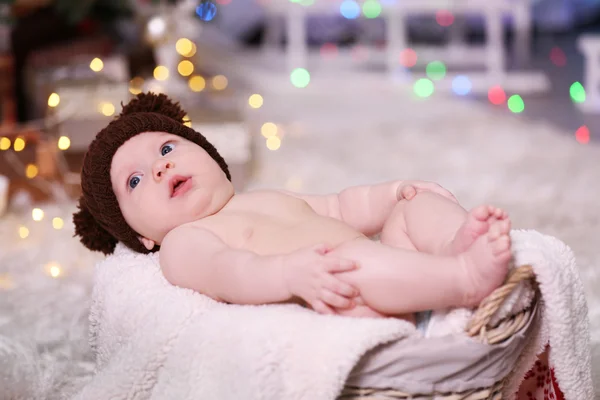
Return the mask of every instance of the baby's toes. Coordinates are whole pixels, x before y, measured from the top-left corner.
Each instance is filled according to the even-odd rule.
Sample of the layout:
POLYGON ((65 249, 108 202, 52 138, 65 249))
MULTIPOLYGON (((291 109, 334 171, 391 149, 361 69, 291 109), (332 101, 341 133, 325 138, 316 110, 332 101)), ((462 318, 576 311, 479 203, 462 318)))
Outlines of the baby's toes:
POLYGON ((471 210, 470 214, 477 220, 480 221, 487 221, 490 215, 489 206, 481 205, 471 210))
POLYGON ((510 253, 510 244, 511 244, 509 235, 504 234, 499 237, 490 243, 491 248, 494 255, 497 256, 507 252, 510 253))

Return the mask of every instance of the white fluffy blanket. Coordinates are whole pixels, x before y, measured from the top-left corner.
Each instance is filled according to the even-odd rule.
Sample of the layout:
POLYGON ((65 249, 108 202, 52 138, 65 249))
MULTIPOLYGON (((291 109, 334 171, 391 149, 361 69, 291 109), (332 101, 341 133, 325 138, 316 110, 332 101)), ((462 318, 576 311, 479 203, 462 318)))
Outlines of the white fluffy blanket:
MULTIPOLYGON (((91 321, 91 344, 97 355, 97 369, 94 378, 75 399, 240 399, 333 400, 338 396, 351 369, 365 352, 379 344, 416 334, 413 326, 403 321, 391 319, 363 319, 323 316, 294 305, 244 306, 220 304, 200 294, 169 285, 160 272, 157 255, 137 255, 120 245, 114 254, 96 266, 91 321)), ((590 368, 590 359, 586 304, 571 252, 562 242, 533 231, 513 232, 516 262, 533 264, 538 275, 544 300, 541 309, 539 329, 523 355, 509 383, 508 393, 515 393, 522 379, 548 341, 552 345, 551 361, 567 400, 591 399, 593 395, 590 368)))

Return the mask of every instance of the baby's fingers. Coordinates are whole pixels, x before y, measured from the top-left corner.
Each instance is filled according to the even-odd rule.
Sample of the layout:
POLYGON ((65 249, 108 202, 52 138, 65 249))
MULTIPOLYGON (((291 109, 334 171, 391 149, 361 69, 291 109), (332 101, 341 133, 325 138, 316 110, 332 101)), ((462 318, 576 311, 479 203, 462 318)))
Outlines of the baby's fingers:
POLYGON ((417 194, 417 190, 414 186, 410 185, 405 185, 407 186, 402 187, 400 191, 400 199, 410 200, 417 194))
POLYGON ((320 300, 324 302, 327 305, 336 308, 340 309, 344 309, 353 307, 353 301, 343 296, 337 294, 325 288, 321 290, 320 296, 320 300))
POLYGON ((326 271, 332 273, 341 272, 345 272, 354 270, 358 268, 358 264, 353 261, 340 259, 330 258, 329 262, 326 266, 326 271))
POLYGON ((329 277, 323 286, 332 292, 343 296, 349 298, 358 296, 359 292, 351 285, 347 283, 342 281, 334 276, 329 276, 329 277))
POLYGON ((334 315, 335 311, 329 306, 322 301, 317 299, 313 301, 311 305, 314 311, 315 311, 321 314, 325 314, 334 315))

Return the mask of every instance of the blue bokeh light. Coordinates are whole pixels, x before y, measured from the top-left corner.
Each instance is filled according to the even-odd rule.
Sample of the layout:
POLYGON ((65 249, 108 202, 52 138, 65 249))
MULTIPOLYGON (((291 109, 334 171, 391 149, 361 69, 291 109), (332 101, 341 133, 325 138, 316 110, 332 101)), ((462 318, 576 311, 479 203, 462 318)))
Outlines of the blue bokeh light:
POLYGON ((196 7, 196 13, 198 17, 202 20, 207 22, 212 20, 216 16, 217 10, 217 6, 211 1, 203 1, 200 5, 196 7))
POLYGON ((462 96, 466 95, 470 93, 472 88, 472 84, 468 77, 467 77, 463 75, 458 75, 453 79, 452 84, 452 88, 455 93, 462 96))
POLYGON ((347 19, 355 19, 359 17, 361 12, 361 7, 356 1, 352 0, 344 0, 340 6, 340 11, 343 17, 347 19))

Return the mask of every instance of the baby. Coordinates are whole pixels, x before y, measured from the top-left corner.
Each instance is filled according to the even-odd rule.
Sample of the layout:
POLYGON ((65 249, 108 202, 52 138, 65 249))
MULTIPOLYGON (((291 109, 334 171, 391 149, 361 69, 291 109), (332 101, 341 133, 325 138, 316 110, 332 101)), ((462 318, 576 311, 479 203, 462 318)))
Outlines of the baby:
POLYGON ((396 316, 413 320, 414 313, 435 309, 475 306, 504 281, 512 253, 509 236, 510 222, 504 210, 486 204, 466 212, 446 190, 432 183, 413 181, 396 181, 367 186, 350 187, 337 194, 314 196, 274 190, 235 193, 226 163, 213 146, 199 133, 183 124, 184 111, 163 94, 142 93, 124 107, 122 113, 97 135, 86 154, 82 171, 82 194, 74 220, 76 232, 84 246, 110 255, 119 241, 135 251, 145 253, 158 251, 162 273, 171 284, 200 292, 218 301, 240 304, 261 304, 298 301, 320 313, 367 317, 396 316), (368 238, 380 233, 380 242, 368 238))

